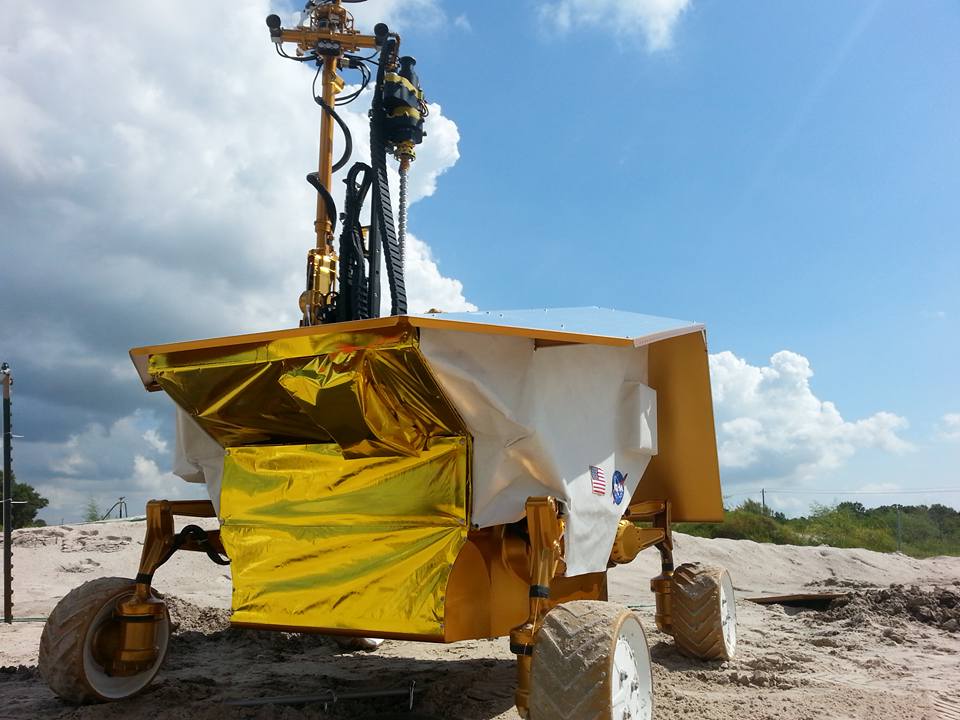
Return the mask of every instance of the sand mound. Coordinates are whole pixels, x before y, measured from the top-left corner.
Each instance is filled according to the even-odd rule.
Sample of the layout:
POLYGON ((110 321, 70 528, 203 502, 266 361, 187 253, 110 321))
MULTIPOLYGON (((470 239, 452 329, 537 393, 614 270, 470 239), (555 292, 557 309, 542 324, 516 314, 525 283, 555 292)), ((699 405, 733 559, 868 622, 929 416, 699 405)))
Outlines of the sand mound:
POLYGON ((111 533, 109 526, 105 527, 99 524, 92 524, 81 528, 65 526, 20 529, 13 534, 12 543, 13 548, 36 548, 48 546, 58 546, 61 552, 69 553, 90 552, 117 552, 132 544, 134 539, 131 535, 111 533))
MULTIPOLYGON (((634 563, 613 569, 609 575, 610 600, 638 608, 651 648, 659 720, 746 720, 877 719, 930 720, 943 708, 955 708, 960 718, 960 697, 955 697, 960 637, 953 624, 960 601, 960 558, 915 559, 900 555, 820 547, 775 546, 735 540, 707 540, 678 534, 675 538, 678 562, 696 561, 729 568, 738 594, 739 641, 737 658, 727 663, 704 663, 679 655, 670 637, 655 630, 649 580, 660 571, 657 551, 644 551, 634 563), (796 593, 806 588, 848 589, 852 595, 823 612, 759 605, 741 600, 755 595, 796 593)), ((419 691, 415 710, 446 720, 518 720, 513 704, 517 665, 505 638, 442 645, 388 641, 375 653, 348 652, 325 636, 229 628, 230 570, 213 564, 201 553, 181 552, 155 574, 156 588, 168 601, 174 630, 167 661, 153 687, 143 695, 123 703, 73 708, 57 700, 36 673, 37 649, 43 622, 26 622, 0 627, 0 718, 48 717, 75 720, 228 720, 236 717, 293 720, 384 718, 405 708, 404 698, 342 701, 325 711, 319 703, 241 709, 228 704, 233 700, 405 688, 414 680, 419 691)), ((145 523, 126 520, 92 524, 19 530, 14 533, 14 600, 17 617, 45 617, 69 590, 97 577, 133 577, 137 571, 145 523)))

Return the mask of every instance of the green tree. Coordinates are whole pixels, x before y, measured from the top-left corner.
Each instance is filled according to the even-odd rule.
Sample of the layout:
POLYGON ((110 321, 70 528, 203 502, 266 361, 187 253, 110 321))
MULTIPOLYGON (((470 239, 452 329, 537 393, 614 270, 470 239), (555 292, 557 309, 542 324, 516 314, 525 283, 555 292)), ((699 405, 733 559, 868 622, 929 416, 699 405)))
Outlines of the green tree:
POLYGON ((91 496, 87 501, 84 512, 84 522, 96 522, 102 519, 102 515, 100 510, 98 507, 96 500, 91 496))
POLYGON ((867 511, 863 504, 859 502, 853 502, 847 501, 845 502, 841 502, 835 507, 838 511, 851 513, 858 516, 866 516, 867 511))
POLYGON ((745 499, 735 510, 759 515, 763 515, 763 505, 758 501, 751 499, 745 499))
MULTIPOLYGON (((14 502, 11 509, 13 529, 41 525, 45 525, 45 522, 36 518, 37 512, 47 506, 49 501, 43 497, 29 484, 18 482, 14 475, 12 479, 11 498, 14 502)), ((3 479, 3 472, 0 470, 0 483, 3 479)))
POLYGON ((933 504, 929 509, 928 513, 937 527, 940 541, 944 540, 946 530, 951 520, 955 519, 958 515, 957 511, 941 504, 933 504))

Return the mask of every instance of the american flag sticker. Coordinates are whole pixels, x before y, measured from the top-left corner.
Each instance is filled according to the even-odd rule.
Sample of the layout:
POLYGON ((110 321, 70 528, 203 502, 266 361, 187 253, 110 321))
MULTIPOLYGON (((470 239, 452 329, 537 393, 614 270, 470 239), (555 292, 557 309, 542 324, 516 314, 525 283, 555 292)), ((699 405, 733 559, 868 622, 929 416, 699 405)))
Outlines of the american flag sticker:
POLYGON ((591 481, 592 492, 597 495, 605 495, 607 491, 606 477, 602 468, 594 466, 589 466, 591 481))

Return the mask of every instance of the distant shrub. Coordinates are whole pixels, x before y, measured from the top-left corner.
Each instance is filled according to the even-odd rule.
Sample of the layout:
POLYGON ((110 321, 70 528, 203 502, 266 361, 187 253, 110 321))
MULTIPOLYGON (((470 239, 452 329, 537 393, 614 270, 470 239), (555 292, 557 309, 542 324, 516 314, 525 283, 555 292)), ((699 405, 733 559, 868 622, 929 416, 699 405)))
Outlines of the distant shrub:
POLYGON ((726 511, 723 523, 680 523, 675 527, 679 532, 711 538, 746 539, 761 542, 779 544, 806 544, 800 536, 783 522, 769 515, 764 515, 760 505, 752 501, 748 501, 734 510, 726 511))
MULTIPOLYGON (((808 517, 788 518, 782 514, 767 512, 759 502, 748 500, 734 509, 726 511, 723 523, 677 523, 675 529, 679 532, 710 538, 746 539, 773 544, 824 545, 846 548, 858 547, 883 552, 892 552, 898 550, 897 506, 887 506, 867 509, 859 502, 845 502, 834 506, 813 504, 808 517)), ((918 557, 937 555, 960 555, 960 513, 943 505, 925 506, 906 506, 900 508, 900 548, 904 553, 918 557)))

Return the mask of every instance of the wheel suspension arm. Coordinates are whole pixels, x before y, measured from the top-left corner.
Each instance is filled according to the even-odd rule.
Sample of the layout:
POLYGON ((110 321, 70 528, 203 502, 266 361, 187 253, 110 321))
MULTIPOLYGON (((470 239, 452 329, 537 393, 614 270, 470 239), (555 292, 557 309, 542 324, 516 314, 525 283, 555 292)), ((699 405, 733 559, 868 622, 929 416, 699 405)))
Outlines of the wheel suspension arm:
POLYGON ((562 557, 563 522, 559 516, 557 503, 553 497, 536 497, 527 499, 526 508, 527 529, 529 536, 529 567, 530 583, 529 598, 529 615, 527 621, 510 632, 510 650, 518 656, 518 686, 516 694, 516 705, 522 719, 528 716, 531 664, 535 637, 541 626, 545 615, 551 609, 550 594, 551 581, 556 574, 562 557))
POLYGON ((146 512, 146 531, 139 569, 136 579, 136 596, 143 601, 151 596, 150 587, 154 573, 161 566, 178 550, 197 551, 205 552, 211 560, 221 565, 228 565, 230 561, 222 557, 224 551, 218 530, 205 530, 195 525, 188 525, 178 533, 174 533, 174 517, 215 517, 216 513, 211 502, 207 500, 181 501, 154 500, 147 503, 146 512))
POLYGON ((118 622, 118 634, 114 637, 107 633, 99 633, 94 644, 108 673, 117 676, 131 676, 143 671, 154 663, 158 652, 157 637, 158 627, 166 615, 166 604, 151 591, 153 573, 179 549, 205 551, 216 563, 225 564, 230 562, 219 557, 223 550, 218 530, 206 531, 195 525, 187 526, 178 534, 174 533, 174 516, 201 517, 214 517, 216 514, 210 501, 149 501, 146 508, 146 530, 140 564, 133 592, 117 603, 112 618, 118 622))
POLYGON ((663 535, 655 544, 661 556, 661 574, 651 580, 651 590, 655 593, 656 609, 655 619, 658 628, 664 633, 672 634, 672 624, 671 597, 674 569, 673 546, 671 523, 671 505, 668 501, 647 501, 633 505, 628 509, 627 520, 651 520, 654 528, 648 529, 663 535))

